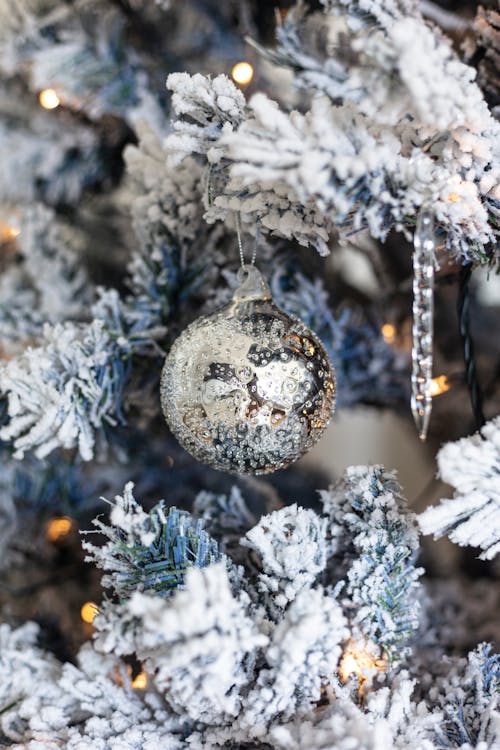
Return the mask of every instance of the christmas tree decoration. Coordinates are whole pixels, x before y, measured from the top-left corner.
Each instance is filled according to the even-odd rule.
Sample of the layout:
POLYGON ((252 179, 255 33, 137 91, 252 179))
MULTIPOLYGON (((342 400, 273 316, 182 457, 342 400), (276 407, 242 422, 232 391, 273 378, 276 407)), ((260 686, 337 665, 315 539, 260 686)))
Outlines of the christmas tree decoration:
POLYGON ((432 407, 433 331, 433 292, 435 259, 434 220, 432 212, 429 208, 425 207, 419 211, 414 237, 413 270, 413 312, 412 339, 411 409, 420 439, 426 440, 432 407))
POLYGON ((0 748, 42 750, 500 750, 500 564, 500 295, 496 289, 500 267, 500 15, 489 0, 358 0, 295 0, 276 9, 266 0, 113 0, 0 0, 0 748), (247 256, 241 242, 241 227, 256 240, 247 256), (234 226, 243 268, 236 274, 234 226), (335 407, 340 419, 323 434, 335 407))
POLYGON ((229 304, 215 313, 195 320, 174 343, 166 359, 161 380, 161 402, 167 423, 183 447, 201 462, 230 473, 263 474, 283 468, 306 453, 320 438, 327 426, 335 405, 335 375, 326 350, 315 334, 299 319, 286 314, 274 305, 268 285, 255 267, 243 265, 238 275, 240 283, 229 304))
POLYGON ((48 110, 56 109, 60 104, 60 100, 55 90, 51 88, 49 88, 41 91, 39 95, 39 101, 42 107, 48 110))
POLYGON ((252 65, 248 62, 242 61, 235 64, 231 71, 231 75, 233 79, 237 84, 242 85, 246 85, 250 83, 253 77, 254 73, 252 65))

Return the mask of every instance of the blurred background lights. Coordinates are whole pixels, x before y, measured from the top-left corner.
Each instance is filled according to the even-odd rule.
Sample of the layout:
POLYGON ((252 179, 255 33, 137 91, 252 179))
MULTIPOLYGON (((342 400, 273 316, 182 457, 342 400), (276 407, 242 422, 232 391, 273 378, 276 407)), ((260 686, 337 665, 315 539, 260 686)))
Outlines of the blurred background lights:
POLYGON ((19 235, 21 230, 18 226, 14 226, 6 222, 0 220, 0 243, 4 242, 8 242, 13 240, 19 235))
POLYGON ((339 666, 339 674, 341 681, 345 684, 351 675, 355 673, 359 682, 359 694, 364 695, 365 683, 368 678, 370 673, 374 672, 383 671, 387 668, 386 662, 382 659, 375 657, 368 649, 361 647, 357 647, 353 644, 349 643, 341 659, 339 666))
POLYGON ((383 337, 386 343, 390 344, 394 343, 395 339, 396 331, 395 326, 389 323, 387 323, 382 326, 381 331, 383 337))
POLYGON ((147 677, 146 672, 142 671, 133 679, 131 684, 133 689, 145 689, 147 686, 147 677))
POLYGON ((42 107, 49 110, 54 109, 59 106, 60 100, 55 90, 51 88, 48 88, 41 91, 39 95, 39 101, 42 107))
POLYGON ((63 516, 65 517, 58 517, 54 518, 48 523, 46 536, 48 540, 52 542, 58 541, 68 535, 72 527, 72 521, 69 517, 63 516))
POLYGON ((252 66, 250 63, 242 61, 235 64, 232 70, 231 74, 234 81, 240 85, 244 85, 248 84, 252 80, 254 71, 252 66))
POLYGON ((446 375, 440 375, 440 376, 433 378, 431 382, 431 387, 430 389, 432 397, 439 395, 449 390, 451 386, 448 379, 446 375))
POLYGON ((83 604, 80 611, 81 617, 84 622, 91 624, 97 615, 98 613, 98 607, 96 603, 90 601, 83 604))

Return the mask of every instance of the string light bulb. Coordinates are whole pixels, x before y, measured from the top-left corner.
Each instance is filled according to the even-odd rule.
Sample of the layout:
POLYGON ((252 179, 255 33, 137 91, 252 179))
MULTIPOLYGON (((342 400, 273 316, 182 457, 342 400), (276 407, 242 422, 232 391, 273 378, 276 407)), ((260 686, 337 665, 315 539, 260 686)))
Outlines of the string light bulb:
POLYGON ((138 673, 131 683, 132 688, 137 689, 145 689, 147 686, 147 675, 143 670, 138 673))
POLYGON ((396 330, 395 326, 389 323, 387 323, 382 326, 381 331, 384 341, 388 344, 394 343, 396 335, 396 330))
POLYGON ((241 61, 234 65, 233 69, 231 74, 233 79, 236 83, 241 85, 245 85, 249 84, 253 77, 254 72, 253 68, 251 64, 245 61, 241 61))
POLYGON ((431 396, 434 397, 446 392, 451 389, 451 385, 446 375, 440 375, 440 376, 433 378, 431 382, 430 389, 431 396))
POLYGON ((48 110, 56 109, 60 104, 60 100, 55 90, 51 88, 48 88, 41 91, 39 95, 39 101, 42 107, 48 110))
POLYGON ((349 678, 353 673, 357 676, 359 683, 359 694, 364 696, 365 690, 365 684, 369 676, 369 673, 375 671, 384 671, 387 665, 384 660, 376 657, 365 647, 350 643, 344 652, 339 665, 339 675, 343 684, 347 683, 349 678))
POLYGON ((11 242, 18 237, 21 231, 19 227, 10 224, 4 221, 0 221, 0 243, 6 243, 11 242))
POLYGON ((48 524, 46 534, 48 541, 55 542, 67 536, 70 532, 72 528, 72 520, 66 516, 53 518, 48 524))
POLYGON ((83 604, 80 611, 81 619, 86 623, 91 624, 97 615, 98 613, 98 607, 96 603, 91 601, 88 601, 83 604))

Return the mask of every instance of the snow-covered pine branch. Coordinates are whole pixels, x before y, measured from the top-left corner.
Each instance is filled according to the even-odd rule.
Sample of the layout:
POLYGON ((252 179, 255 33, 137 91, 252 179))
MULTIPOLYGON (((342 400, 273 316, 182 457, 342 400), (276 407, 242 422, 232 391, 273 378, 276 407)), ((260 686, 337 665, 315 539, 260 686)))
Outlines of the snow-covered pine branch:
POLYGON ((419 523, 423 534, 433 534, 437 537, 447 535, 454 542, 462 546, 471 545, 482 549, 481 559, 492 559, 500 550, 500 417, 496 417, 485 425, 480 432, 452 443, 448 443, 442 447, 437 457, 440 478, 455 489, 454 497, 442 500, 440 505, 428 508, 419 517, 419 523))
POLYGON ((113 746, 122 750, 152 750, 160 744, 164 750, 181 750, 182 741, 174 732, 178 727, 178 722, 158 694, 153 691, 134 690, 125 664, 114 657, 97 653, 88 643, 78 653, 77 664, 59 662, 50 652, 42 650, 37 643, 39 628, 33 623, 28 623, 15 630, 4 624, 0 624, 0 662, 3 678, 0 687, 0 741, 13 750, 38 750, 42 747, 54 750, 63 746, 69 750, 83 750, 90 747, 104 748, 113 746))
POLYGON ((21 353, 28 343, 37 341, 42 332, 43 324, 61 322, 67 319, 83 319, 87 314, 87 307, 93 295, 93 291, 82 263, 81 250, 81 238, 78 231, 57 219, 54 211, 40 204, 34 204, 22 209, 18 222, 19 234, 15 242, 15 253, 0 277, 0 351, 10 356, 21 353))
MULTIPOLYGON (((348 472, 340 486, 323 495, 326 517, 293 505, 268 514, 247 532, 242 544, 253 551, 249 570, 236 569, 227 561, 224 574, 227 584, 217 583, 221 592, 228 586, 238 604, 238 619, 244 617, 248 624, 230 626, 248 629, 252 621, 256 636, 266 637, 249 659, 257 671, 246 671, 247 657, 229 658, 228 676, 221 676, 221 685, 239 684, 247 697, 241 703, 227 686, 219 696, 218 709, 201 686, 198 661, 198 646, 189 646, 189 639, 201 637, 200 624, 183 646, 182 669, 174 659, 168 627, 170 607, 183 600, 185 608, 198 607, 193 600, 195 580, 212 591, 210 580, 222 566, 205 565, 217 557, 199 559, 195 548, 190 555, 190 542, 181 545, 186 554, 180 558, 180 575, 171 553, 176 547, 174 529, 195 529, 188 515, 184 519, 158 505, 147 515, 132 497, 130 484, 111 512, 111 526, 97 524, 109 539, 101 549, 86 545, 95 560, 112 574, 103 581, 112 587, 120 601, 104 603, 96 622, 99 648, 123 654, 133 652, 148 663, 148 670, 169 679, 170 690, 165 696, 175 710, 184 712, 197 721, 215 722, 228 740, 251 736, 261 737, 280 716, 285 720, 305 711, 310 702, 319 699, 322 686, 335 680, 335 666, 340 656, 339 642, 359 633, 379 644, 393 662, 403 655, 417 623, 418 605, 411 601, 419 572, 412 564, 418 539, 394 478, 379 467, 359 467, 348 472), (344 536, 354 539, 346 573, 348 594, 345 602, 353 627, 348 631, 333 588, 323 589, 319 581, 327 574, 327 551, 344 536), (169 565, 178 572, 169 577, 169 565), (144 593, 131 593, 135 585, 144 593), (188 681, 194 678, 197 690, 188 681)), ((208 648, 213 638, 203 624, 203 636, 208 648)), ((200 614, 185 621, 198 623, 207 619, 200 614)), ((163 693, 167 684, 162 678, 156 684, 163 693)), ((203 508, 207 498, 199 498, 198 507, 203 508)), ((247 522, 243 518, 234 522, 244 527, 247 522)), ((216 661, 223 645, 218 643, 216 661)))
POLYGON ((379 466, 349 467, 338 483, 320 494, 325 514, 329 517, 330 555, 342 550, 346 581, 347 608, 353 611, 351 620, 354 631, 378 644, 391 663, 395 662, 409 653, 409 642, 418 628, 419 616, 419 604, 416 596, 419 578, 423 570, 414 566, 418 545, 418 534, 413 514, 409 512, 394 474, 379 466))
POLYGON ((54 115, 43 111, 36 111, 26 115, 29 119, 28 123, 19 122, 15 128, 8 127, 3 122, 0 128, 0 157, 3 167, 0 177, 0 199, 4 202, 16 202, 22 205, 38 200, 54 205, 59 203, 76 204, 81 197, 84 189, 97 184, 104 175, 97 134, 88 126, 70 121, 64 125, 65 115, 61 114, 63 122, 58 124, 53 121, 54 115))
POLYGON ((349 636, 341 610, 334 598, 316 583, 325 561, 325 522, 316 513, 292 506, 269 515, 248 532, 246 544, 262 555, 263 571, 256 582, 217 551, 217 545, 189 515, 159 504, 146 514, 133 498, 131 485, 127 485, 123 496, 115 499, 109 525, 95 521, 108 540, 101 549, 84 542, 93 559, 108 572, 102 582, 114 591, 114 599, 104 602, 96 619, 98 648, 121 654, 135 653, 154 677, 154 683, 175 711, 201 724, 223 727, 229 739, 241 736, 264 737, 269 726, 281 716, 292 717, 320 698, 322 685, 333 676, 340 654, 340 642, 349 636), (260 591, 266 590, 270 620, 259 600, 260 591), (287 561, 294 562, 297 580, 291 578, 287 561), (267 544, 265 538, 268 525, 274 528, 267 544))
POLYGON ((97 4, 79 0, 66 7, 51 3, 42 3, 16 0, 5 10, 0 6, 0 70, 5 78, 22 68, 27 86, 35 93, 50 87, 57 91, 58 98, 64 107, 78 114, 84 109, 87 118, 97 121, 105 114, 120 117, 132 124, 145 115, 153 122, 161 117, 159 105, 148 88, 148 81, 140 55, 125 37, 126 16, 116 6, 101 7, 97 4))
POLYGON ((467 659, 458 659, 444 678, 438 680, 432 696, 437 702, 435 714, 442 713, 442 720, 435 728, 435 742, 437 748, 451 748, 476 747, 495 748, 499 738, 500 716, 499 712, 500 694, 500 657, 492 653, 490 644, 480 643, 475 650, 470 652, 467 659))
POLYGON ((129 596, 135 591, 143 591, 166 595, 183 584, 186 571, 190 566, 203 567, 224 559, 224 555, 219 553, 217 543, 204 531, 202 520, 195 522, 190 514, 174 507, 167 508, 162 500, 147 514, 133 497, 133 483, 127 483, 122 496, 116 496, 110 515, 110 525, 106 524, 98 518, 94 520, 94 525, 108 540, 104 545, 96 546, 87 541, 83 541, 83 548, 89 553, 86 559, 106 571, 101 584, 113 590, 115 594, 121 598, 129 596))
POLYGON ((282 612, 297 596, 301 590, 310 588, 326 566, 326 536, 325 519, 320 518, 313 510, 301 508, 294 504, 262 517, 256 525, 247 532, 242 544, 249 547, 259 556, 261 571, 258 576, 257 588, 272 617, 278 617, 282 612))
POLYGON ((286 186, 280 187, 268 182, 264 171, 259 176, 259 180, 244 189, 228 182, 228 172, 226 160, 227 149, 222 145, 222 139, 234 133, 247 114, 244 98, 239 90, 224 74, 211 79, 198 74, 192 77, 185 73, 178 73, 169 75, 167 85, 173 92, 172 105, 177 118, 173 123, 174 133, 166 139, 165 148, 169 154, 168 165, 178 165, 183 159, 194 157, 204 168, 206 220, 210 222, 225 219, 235 211, 239 211, 245 225, 254 233, 256 224, 265 230, 289 238, 293 238, 302 244, 313 243, 320 252, 326 252, 326 241, 328 234, 324 227, 324 219, 319 210, 313 206, 312 201, 300 203, 286 186))
POLYGON ((178 117, 173 126, 177 133, 165 141, 174 162, 193 156, 204 166, 209 183, 206 219, 225 219, 229 211, 238 210, 249 227, 258 225, 265 231, 316 246, 320 252, 327 252, 326 240, 334 227, 343 235, 365 228, 376 238, 384 239, 393 227, 408 234, 420 206, 432 199, 440 226, 447 235, 446 247, 455 258, 485 262, 491 255, 497 240, 493 219, 499 209, 500 149, 500 125, 493 117, 474 78, 476 72, 458 59, 447 40, 417 14, 404 17, 395 4, 393 12, 374 1, 367 3, 336 3, 321 17, 330 57, 313 58, 317 51, 306 48, 308 36, 293 24, 319 24, 318 16, 305 17, 302 11, 291 12, 279 34, 278 48, 270 56, 306 76, 304 84, 309 90, 316 88, 323 96, 313 99, 308 113, 286 112, 263 94, 256 94, 245 107, 231 83, 219 75, 215 80, 180 73, 169 77, 169 86, 174 90, 173 105, 178 117), (363 23, 348 24, 357 16, 363 16, 363 23))
MULTIPOLYGON (((240 723, 241 714, 232 722, 224 724, 196 722, 174 712, 149 679, 147 689, 134 689, 131 684, 130 669, 113 655, 104 654, 87 643, 77 655, 77 664, 63 663, 37 645, 38 625, 28 623, 15 630, 4 624, 0 625, 0 662, 3 678, 0 687, 0 740, 14 750, 38 750, 42 747, 56 750, 62 746, 71 750, 118 748, 122 750, 180 750, 188 744, 194 748, 219 748, 231 744, 262 750, 308 750, 321 747, 390 747, 396 750, 430 750, 477 747, 496 750, 498 737, 498 659, 486 644, 482 644, 465 659, 449 660, 449 673, 430 685, 423 700, 417 701, 412 695, 414 683, 403 670, 389 684, 369 693, 363 706, 358 705, 340 688, 335 700, 320 709, 309 704, 300 719, 280 717, 269 725, 265 734, 259 734, 261 718, 254 715, 255 727, 240 723)), ((193 690, 193 707, 202 705, 202 696, 209 701, 221 695, 220 674, 225 673, 230 650, 244 648, 248 641, 236 642, 230 638, 231 613, 227 608, 215 609, 224 601, 205 579, 199 589, 192 586, 170 605, 169 616, 161 605, 146 610, 144 602, 137 602, 137 610, 150 616, 144 626, 154 640, 149 653, 160 650, 159 631, 165 634, 164 657, 169 653, 165 642, 172 641, 169 656, 174 674, 185 664, 184 691, 193 690), (204 628, 216 622, 218 626, 218 639, 211 644, 222 649, 215 661, 202 659, 210 650, 210 642, 203 638, 204 628), (213 691, 195 694, 196 676, 206 675, 213 691), (196 654, 201 657, 196 671, 196 654), (192 639, 184 639, 188 631, 192 639)), ((215 567, 196 572, 200 577, 221 568, 215 567)), ((285 633, 275 652, 288 646, 285 633)), ((306 630, 305 643, 312 621, 303 620, 302 625, 306 630)), ((289 662, 297 669, 302 662, 298 658, 289 662)))
POLYGON ((218 271, 213 260, 214 238, 218 238, 219 231, 207 226, 203 218, 203 169, 193 158, 187 159, 173 169, 166 169, 167 153, 157 132, 143 123, 138 126, 139 142, 137 146, 129 145, 125 151, 125 159, 130 180, 127 201, 139 247, 134 252, 128 267, 129 284, 137 304, 149 309, 165 323, 174 307, 188 299, 191 294, 218 271))
POLYGON ((154 350, 154 340, 165 332, 147 311, 138 310, 121 301, 116 291, 104 291, 93 307, 94 317, 90 323, 67 322, 54 325, 45 324, 42 342, 35 348, 28 347, 18 358, 2 363, 0 370, 0 391, 7 399, 9 421, 0 430, 1 439, 13 442, 14 456, 21 459, 27 451, 33 450, 37 457, 43 458, 57 448, 76 449, 83 460, 88 461, 94 457, 96 438, 107 427, 124 421, 122 410, 122 397, 133 353, 148 348, 154 350))
MULTIPOLYGON (((66 747, 70 750, 82 750, 87 747, 144 750, 194 748, 250 747, 256 750, 308 750, 312 747, 392 747, 396 750, 430 750, 478 746, 494 750, 498 737, 498 659, 484 643, 465 660, 455 657, 436 679, 428 679, 423 697, 414 697, 415 682, 405 671, 391 670, 380 684, 374 684, 362 701, 338 681, 336 673, 343 643, 352 635, 331 586, 324 589, 317 578, 325 573, 326 519, 293 505, 268 515, 247 534, 247 541, 262 560, 261 574, 246 570, 231 575, 231 561, 199 556, 201 541, 209 542, 191 517, 160 504, 146 513, 133 497, 130 483, 112 507, 109 524, 100 521, 96 524, 108 539, 101 549, 88 544, 93 559, 105 568, 114 597, 99 605, 94 644, 85 644, 78 653, 76 664, 63 664, 37 645, 37 626, 28 623, 17 631, 0 624, 0 738, 15 750, 66 747), (147 675, 147 688, 132 687, 130 670, 119 656, 128 655, 139 659, 147 675), (261 588, 283 599, 270 619, 257 599, 261 588), (169 562, 180 572, 166 588, 156 586, 169 562), (298 585, 288 579, 288 557, 296 565, 298 585)), ((412 545, 413 535, 395 504, 396 489, 390 475, 378 476, 379 488, 375 491, 372 467, 348 472, 354 486, 349 492, 345 478, 343 499, 351 525, 341 530, 330 517, 329 545, 340 542, 339 533, 351 533, 360 544, 369 523, 375 526, 374 539, 394 541, 394 553, 412 545), (371 475, 373 480, 364 498, 359 494, 371 475), (363 516, 376 495, 378 506, 363 516)), ((242 515, 242 499, 233 501, 235 516, 242 515)), ((249 522, 245 511, 237 526, 249 522)), ((327 506, 331 510, 333 492, 329 493, 327 506)), ((376 612, 377 602, 365 604, 376 612)))

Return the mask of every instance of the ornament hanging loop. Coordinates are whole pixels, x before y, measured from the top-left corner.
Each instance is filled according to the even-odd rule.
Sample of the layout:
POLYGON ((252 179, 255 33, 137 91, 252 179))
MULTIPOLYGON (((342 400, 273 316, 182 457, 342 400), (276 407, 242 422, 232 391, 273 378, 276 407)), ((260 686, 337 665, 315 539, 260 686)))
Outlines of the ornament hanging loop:
POLYGON ((269 286, 264 278, 255 266, 253 265, 243 265, 237 273, 237 277, 240 284, 233 294, 233 301, 237 304, 254 300, 272 300, 272 295, 269 286))
POLYGON ((426 204, 421 207, 418 215, 414 238, 413 269, 413 306, 412 351, 411 402, 411 409, 419 436, 422 441, 426 440, 432 407, 432 391, 433 347, 434 273, 437 266, 435 254, 436 245, 434 236, 435 216, 431 207, 426 204))
MULTIPOLYGON (((235 212, 235 221, 237 237, 240 260, 241 268, 244 269, 247 265, 245 261, 242 240, 242 232, 241 217, 240 212, 235 212)), ((255 243, 249 266, 254 266, 256 260, 257 246, 255 243)))

